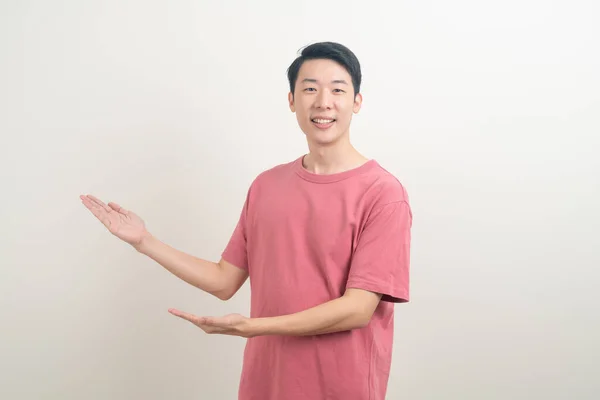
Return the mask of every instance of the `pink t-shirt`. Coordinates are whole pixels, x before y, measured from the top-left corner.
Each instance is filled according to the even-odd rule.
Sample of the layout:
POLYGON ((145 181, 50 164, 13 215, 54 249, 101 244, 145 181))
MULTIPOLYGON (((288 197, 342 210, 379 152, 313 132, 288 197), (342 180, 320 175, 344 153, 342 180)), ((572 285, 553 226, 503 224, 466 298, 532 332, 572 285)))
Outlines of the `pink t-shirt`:
POLYGON ((251 317, 271 317, 298 312, 342 296, 347 288, 359 288, 384 294, 368 326, 350 331, 311 336, 258 336, 247 340, 239 391, 239 400, 384 400, 390 371, 393 336, 393 304, 409 301, 409 260, 412 216, 406 191, 397 179, 373 160, 349 171, 326 175, 313 174, 304 168, 301 157, 292 162, 279 165, 262 173, 251 183, 238 224, 223 254, 225 260, 248 271, 251 288, 251 317))

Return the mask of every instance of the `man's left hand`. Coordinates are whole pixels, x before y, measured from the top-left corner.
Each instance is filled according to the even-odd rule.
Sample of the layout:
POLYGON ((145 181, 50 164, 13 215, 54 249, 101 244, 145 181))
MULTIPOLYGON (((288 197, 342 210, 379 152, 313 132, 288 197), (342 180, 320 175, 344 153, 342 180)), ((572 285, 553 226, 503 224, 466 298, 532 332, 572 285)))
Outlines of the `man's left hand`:
POLYGON ((231 314, 221 317, 201 317, 174 309, 167 310, 172 314, 188 321, 199 327, 205 332, 209 334, 219 334, 237 336, 248 338, 253 336, 250 327, 250 320, 251 319, 239 314, 231 314))

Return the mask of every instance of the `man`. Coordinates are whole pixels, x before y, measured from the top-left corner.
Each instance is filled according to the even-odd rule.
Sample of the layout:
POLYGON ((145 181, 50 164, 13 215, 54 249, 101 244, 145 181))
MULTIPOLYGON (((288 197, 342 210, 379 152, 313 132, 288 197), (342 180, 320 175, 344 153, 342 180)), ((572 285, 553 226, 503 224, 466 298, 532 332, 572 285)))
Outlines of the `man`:
POLYGON ((241 400, 383 400, 387 391, 393 340, 393 304, 409 301, 409 259, 412 216, 406 191, 398 180, 373 160, 366 159, 350 144, 349 129, 353 113, 358 113, 361 107, 361 70, 358 60, 350 50, 337 43, 325 42, 307 46, 288 69, 290 89, 289 105, 307 139, 309 152, 293 161, 276 166, 258 175, 249 188, 238 223, 217 264, 181 252, 161 242, 148 232, 138 216, 114 203, 105 204, 92 196, 82 196, 83 202, 113 234, 129 243, 183 280, 223 300, 231 298, 249 277, 251 286, 251 318, 236 314, 219 317, 202 317, 171 309, 172 314, 192 322, 207 333, 247 337, 239 394, 241 400))

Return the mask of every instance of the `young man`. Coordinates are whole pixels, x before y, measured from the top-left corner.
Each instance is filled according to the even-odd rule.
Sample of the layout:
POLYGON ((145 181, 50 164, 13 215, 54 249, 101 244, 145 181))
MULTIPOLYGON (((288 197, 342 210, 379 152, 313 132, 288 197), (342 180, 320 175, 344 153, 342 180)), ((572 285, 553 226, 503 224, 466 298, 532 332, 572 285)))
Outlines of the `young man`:
POLYGON ((251 310, 249 318, 236 314, 219 317, 201 317, 171 309, 172 314, 192 322, 207 333, 233 335, 247 338, 239 395, 240 400, 384 400, 387 389, 393 342, 393 304, 409 301, 409 260, 412 216, 406 191, 398 180, 377 163, 362 156, 349 142, 349 129, 353 113, 359 112, 362 100, 360 92, 361 72, 358 60, 350 50, 337 43, 325 42, 307 46, 287 71, 290 86, 289 105, 307 139, 309 154, 260 173, 250 186, 238 223, 218 263, 203 260, 171 248, 150 234, 138 216, 114 203, 105 204, 92 196, 82 196, 83 202, 114 235, 126 241, 183 280, 223 300, 231 298, 249 277, 251 286, 251 310))

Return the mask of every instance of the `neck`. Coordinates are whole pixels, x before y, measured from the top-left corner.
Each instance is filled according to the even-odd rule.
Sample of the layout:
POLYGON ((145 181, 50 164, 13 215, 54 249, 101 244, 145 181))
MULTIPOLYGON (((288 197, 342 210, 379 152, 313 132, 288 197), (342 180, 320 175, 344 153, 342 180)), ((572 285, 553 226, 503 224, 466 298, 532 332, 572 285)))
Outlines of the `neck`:
POLYGON ((338 142, 327 146, 309 142, 309 152, 304 158, 303 165, 309 171, 318 174, 333 174, 343 172, 358 167, 369 160, 358 152, 348 140, 341 140, 338 142))

